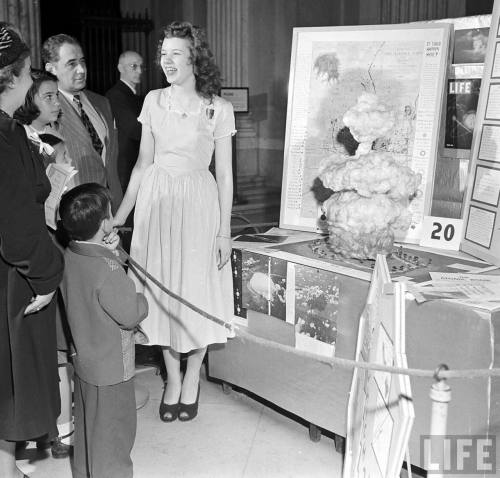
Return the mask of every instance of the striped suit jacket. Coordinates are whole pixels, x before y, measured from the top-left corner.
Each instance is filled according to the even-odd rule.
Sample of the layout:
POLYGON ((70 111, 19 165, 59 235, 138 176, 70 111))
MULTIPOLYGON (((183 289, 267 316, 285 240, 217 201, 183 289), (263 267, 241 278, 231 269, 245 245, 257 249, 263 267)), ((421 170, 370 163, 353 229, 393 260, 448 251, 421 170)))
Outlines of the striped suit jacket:
POLYGON ((105 140, 106 154, 104 164, 100 155, 95 151, 89 134, 76 111, 63 94, 59 95, 62 114, 59 120, 58 130, 64 138, 69 154, 78 173, 75 179, 76 185, 91 182, 95 182, 108 187, 111 193, 113 212, 117 209, 123 197, 121 186, 118 178, 117 167, 118 146, 116 129, 109 102, 104 96, 85 90, 85 94, 106 125, 107 132, 105 140))

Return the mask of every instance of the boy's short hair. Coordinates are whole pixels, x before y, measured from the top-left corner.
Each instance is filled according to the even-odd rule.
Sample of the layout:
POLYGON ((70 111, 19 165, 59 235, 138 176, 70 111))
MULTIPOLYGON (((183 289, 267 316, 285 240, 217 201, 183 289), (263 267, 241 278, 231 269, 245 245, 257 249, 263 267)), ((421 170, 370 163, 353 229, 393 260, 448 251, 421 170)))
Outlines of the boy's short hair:
POLYGON ((103 220, 109 217, 109 210, 111 202, 111 197, 109 191, 104 187, 96 183, 86 183, 75 187, 63 195, 59 207, 59 212, 63 226, 70 239, 83 241, 88 240, 95 236, 99 229, 103 220))

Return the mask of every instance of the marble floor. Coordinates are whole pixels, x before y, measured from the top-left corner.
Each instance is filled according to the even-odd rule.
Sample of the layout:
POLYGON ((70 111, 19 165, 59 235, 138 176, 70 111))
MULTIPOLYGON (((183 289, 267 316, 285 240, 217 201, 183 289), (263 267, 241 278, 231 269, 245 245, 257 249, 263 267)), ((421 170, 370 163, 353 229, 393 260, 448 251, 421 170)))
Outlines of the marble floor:
MULTIPOLYGON (((221 385, 207 380, 203 373, 201 384, 199 415, 191 422, 164 423, 159 420, 158 409, 162 391, 161 378, 155 374, 155 369, 147 367, 137 373, 136 380, 149 390, 150 396, 146 405, 138 411, 138 429, 132 456, 134 463, 134 478, 161 478, 168 477, 181 478, 210 477, 219 478, 330 477, 341 477, 342 457, 335 450, 334 439, 324 435, 319 442, 313 442, 309 439, 308 428, 303 424, 259 402, 245 394, 234 390, 228 395, 223 393, 221 385)), ((28 448, 18 453, 18 466, 32 478, 71 478, 69 459, 53 459, 48 451, 37 451, 32 443, 28 448)))

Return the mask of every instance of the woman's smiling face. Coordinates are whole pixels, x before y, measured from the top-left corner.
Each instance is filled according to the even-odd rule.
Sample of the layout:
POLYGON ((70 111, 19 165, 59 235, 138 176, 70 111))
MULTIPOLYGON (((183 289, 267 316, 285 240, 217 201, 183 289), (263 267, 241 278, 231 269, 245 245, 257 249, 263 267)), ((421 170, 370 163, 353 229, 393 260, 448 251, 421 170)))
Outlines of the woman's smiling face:
POLYGON ((189 47, 189 40, 182 38, 173 37, 164 39, 161 50, 161 58, 160 60, 162 69, 169 83, 173 85, 182 85, 187 81, 191 81, 194 76, 194 72, 189 47))

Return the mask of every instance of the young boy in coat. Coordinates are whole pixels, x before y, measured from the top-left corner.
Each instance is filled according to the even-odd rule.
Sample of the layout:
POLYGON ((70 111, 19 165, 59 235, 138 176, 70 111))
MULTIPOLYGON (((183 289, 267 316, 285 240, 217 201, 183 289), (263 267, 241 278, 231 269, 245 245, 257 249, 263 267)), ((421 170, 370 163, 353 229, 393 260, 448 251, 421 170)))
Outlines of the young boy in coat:
POLYGON ((75 378, 74 391, 75 413, 75 428, 73 478, 128 478, 133 476, 133 467, 130 455, 136 434, 136 409, 133 376, 135 371, 135 350, 133 330, 147 315, 147 302, 143 295, 136 292, 134 283, 126 276, 117 249, 119 238, 113 231, 110 195, 105 188, 95 183, 87 183, 75 187, 64 195, 59 206, 59 211, 63 226, 71 241, 65 252, 66 265, 61 289, 76 354, 74 358, 75 378))

